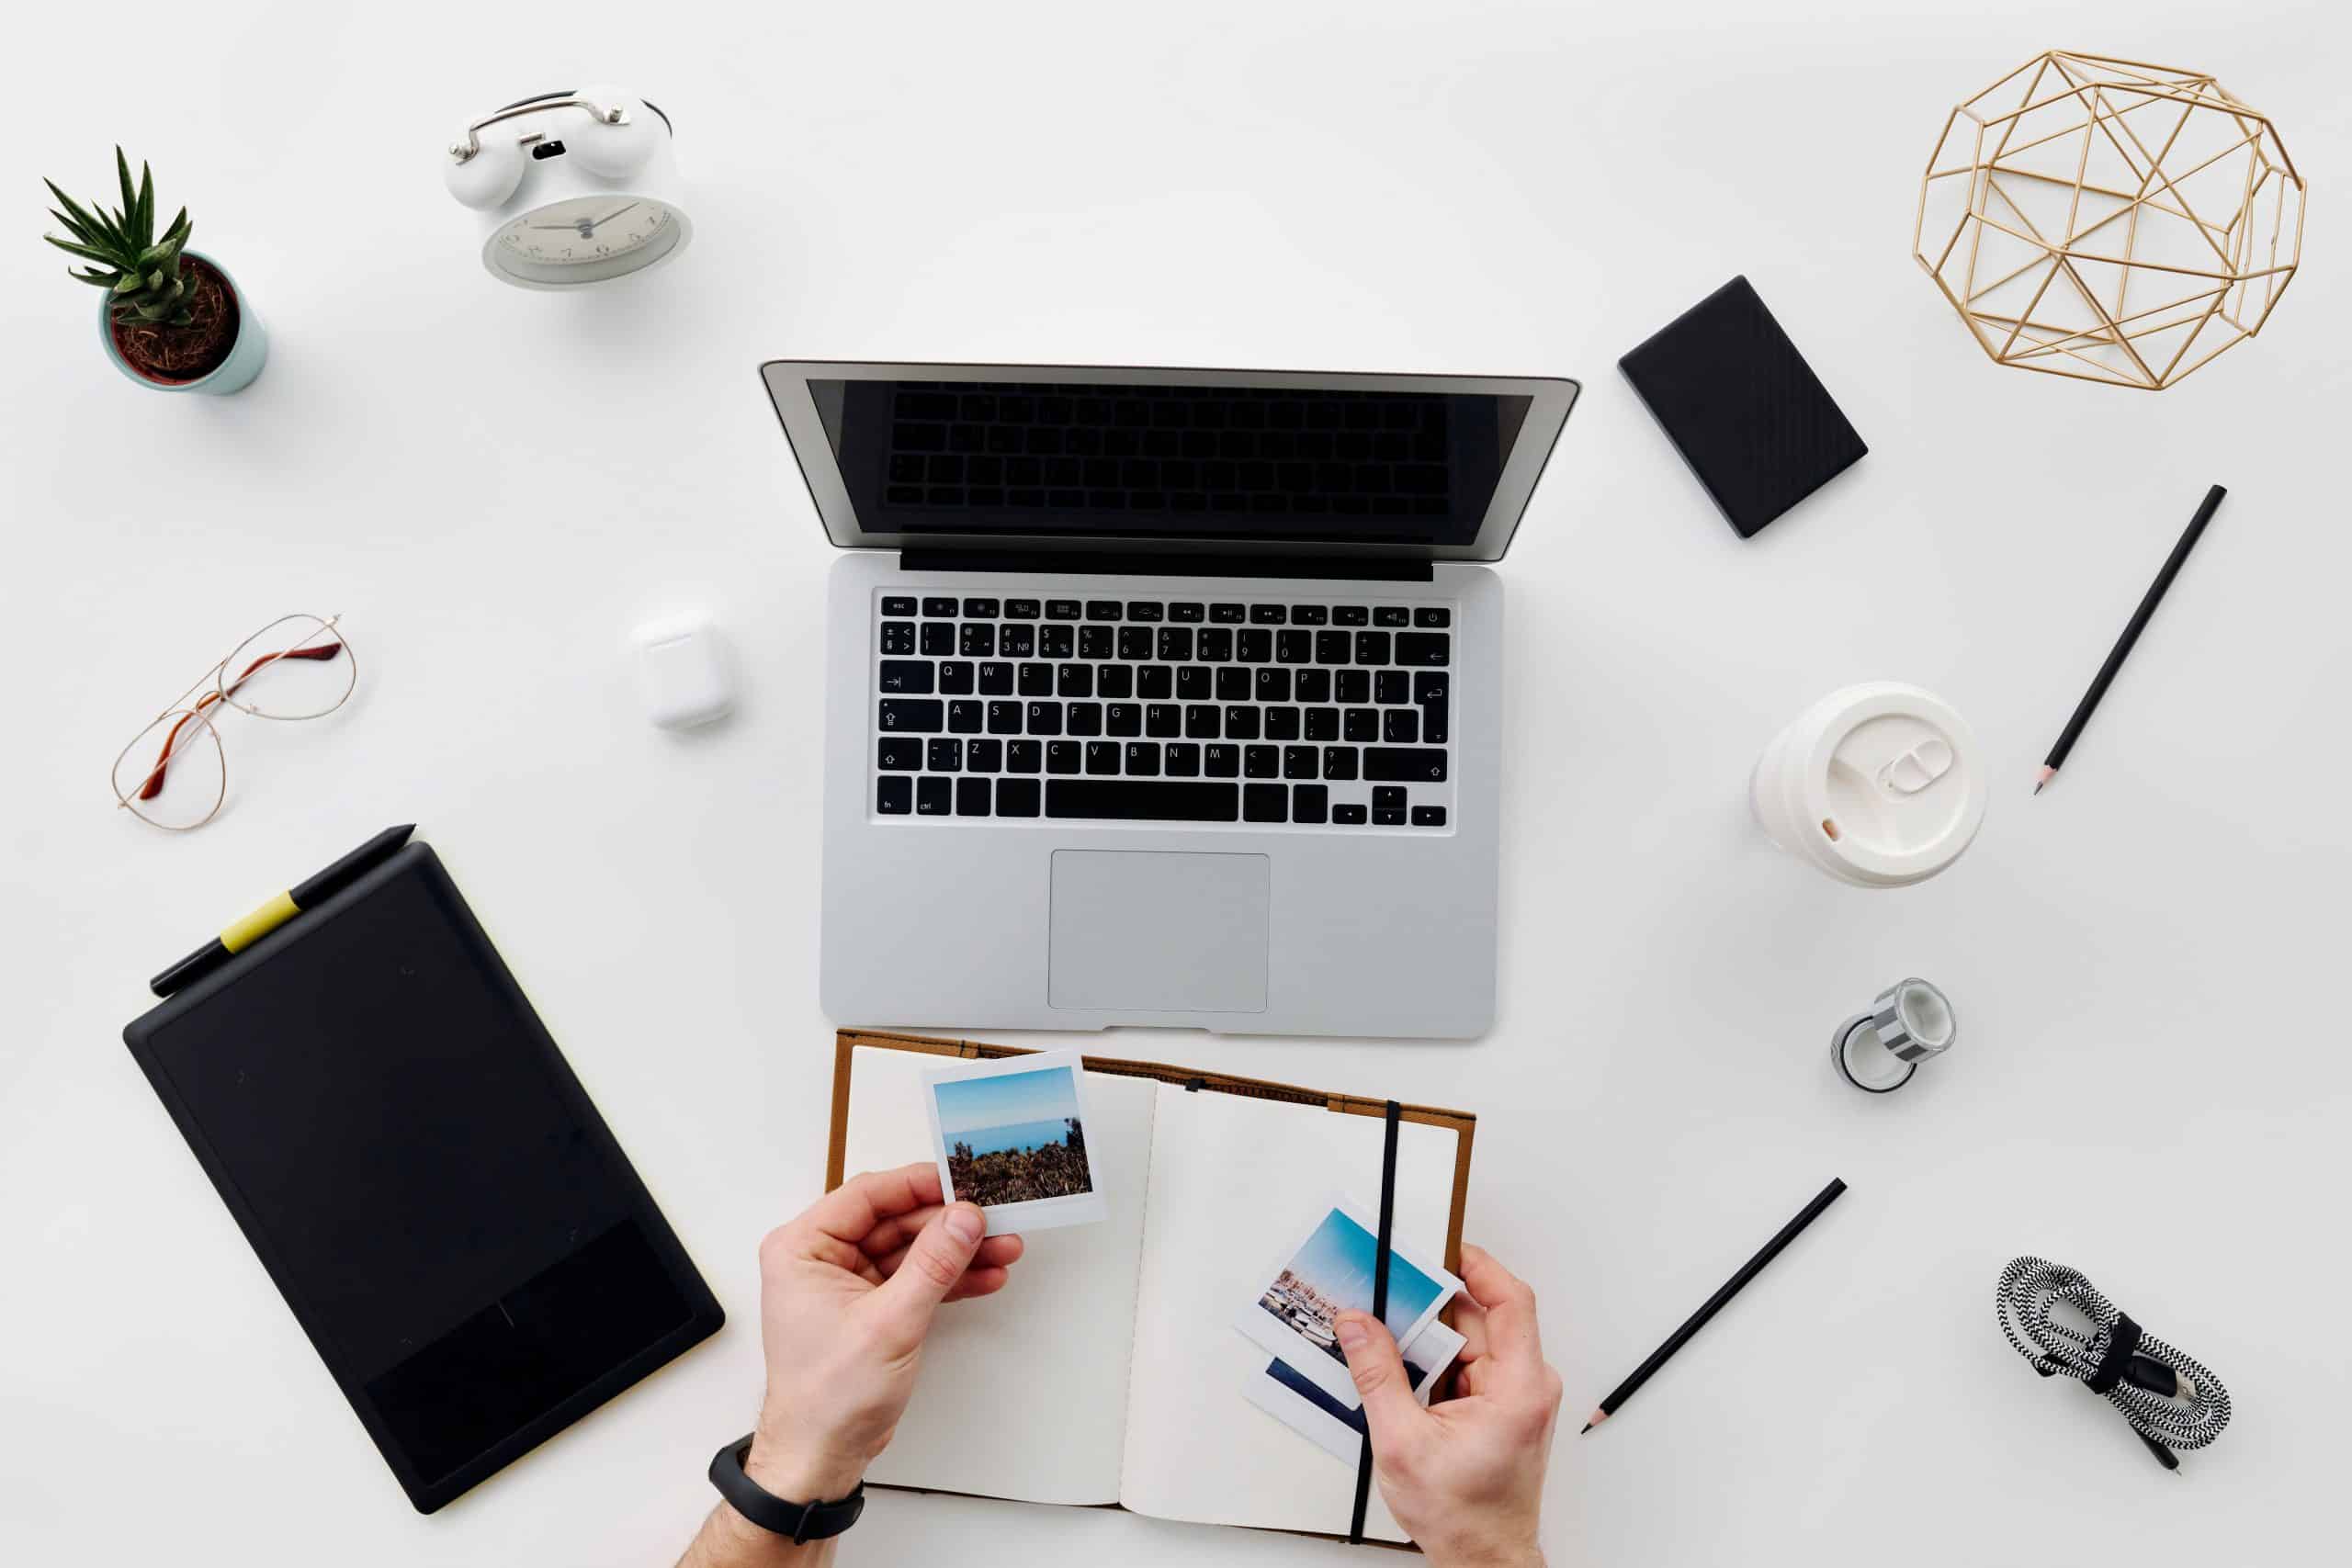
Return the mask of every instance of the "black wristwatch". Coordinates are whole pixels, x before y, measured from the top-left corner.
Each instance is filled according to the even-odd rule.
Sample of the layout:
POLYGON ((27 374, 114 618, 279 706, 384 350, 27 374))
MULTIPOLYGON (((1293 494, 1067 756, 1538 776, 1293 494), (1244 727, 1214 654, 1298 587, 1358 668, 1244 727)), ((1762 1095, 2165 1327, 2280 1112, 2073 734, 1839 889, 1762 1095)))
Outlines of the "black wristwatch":
POLYGON ((861 1517, 865 1502, 862 1483, 845 1497, 835 1501, 790 1502, 777 1498, 746 1475, 742 1465, 754 1439, 749 1435, 718 1450, 708 1470, 709 1480, 731 1506, 753 1525, 798 1543, 835 1537, 849 1529, 861 1517))

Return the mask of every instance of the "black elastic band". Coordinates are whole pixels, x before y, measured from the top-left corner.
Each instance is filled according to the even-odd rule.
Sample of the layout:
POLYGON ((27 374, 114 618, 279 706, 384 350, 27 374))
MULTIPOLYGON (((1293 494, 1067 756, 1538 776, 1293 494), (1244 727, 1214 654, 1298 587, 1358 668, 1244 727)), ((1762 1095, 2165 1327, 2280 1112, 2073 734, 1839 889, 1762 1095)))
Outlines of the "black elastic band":
POLYGON ((2142 1327, 2126 1314, 2119 1312, 2106 1348, 2097 1367, 2086 1382, 2086 1386, 2094 1393, 2103 1395, 2110 1392, 2122 1381, 2127 1362, 2139 1345, 2143 1335, 2142 1327))
MULTIPOLYGON (((1374 1269, 1373 1316, 1385 1324, 1390 1273, 1396 1161, 1401 1105, 1391 1100, 1385 1103, 1385 1127, 1374 1269)), ((1362 1439, 1349 1538, 1350 1544, 1363 1544, 1373 1475, 1374 1458, 1367 1416, 1366 1431, 1362 1439)))

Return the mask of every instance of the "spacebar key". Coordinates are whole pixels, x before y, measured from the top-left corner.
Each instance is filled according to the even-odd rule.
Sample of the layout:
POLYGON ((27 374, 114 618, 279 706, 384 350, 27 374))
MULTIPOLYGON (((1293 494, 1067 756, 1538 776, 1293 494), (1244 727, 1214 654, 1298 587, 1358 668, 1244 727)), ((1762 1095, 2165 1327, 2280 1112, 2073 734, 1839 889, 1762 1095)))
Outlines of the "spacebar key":
POLYGON ((1175 821, 1237 821, 1239 816, 1239 790, 1234 784, 1204 782, 1135 782, 1107 779, 1057 779, 1047 781, 1046 812, 1046 818, 1175 821))

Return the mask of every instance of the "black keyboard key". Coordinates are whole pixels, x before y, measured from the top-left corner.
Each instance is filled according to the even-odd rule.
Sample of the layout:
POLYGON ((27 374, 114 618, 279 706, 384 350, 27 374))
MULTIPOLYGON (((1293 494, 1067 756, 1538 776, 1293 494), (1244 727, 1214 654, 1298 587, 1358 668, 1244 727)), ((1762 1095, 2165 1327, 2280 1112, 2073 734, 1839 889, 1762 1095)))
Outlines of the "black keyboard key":
POLYGON ((1405 606, 1378 606, 1374 613, 1374 621, 1376 626, 1386 627, 1400 627, 1408 626, 1410 621, 1409 612, 1405 606))
POLYGON ((1331 819, 1333 825, 1353 826, 1365 824, 1368 818, 1367 807, 1360 804, 1345 804, 1332 807, 1331 819))
POLYGON ((949 814, 952 807, 954 781, 944 776, 926 776, 916 780, 916 809, 919 816, 944 816, 949 814))
POLYGON ((1098 668, 1096 695, 1104 698, 1127 698, 1133 695, 1134 671, 1132 667, 1124 665, 1104 665, 1098 668))
POLYGON ((1348 632, 1337 630, 1324 630, 1314 635, 1314 656, 1316 663, 1323 665, 1342 665, 1351 662, 1351 639, 1348 632))
POLYGON ((1167 739, 1180 736, 1182 732, 1182 709, 1175 705, 1167 703, 1152 703, 1146 707, 1145 734, 1155 739, 1167 739))
MULTIPOLYGON (((1451 612, 1445 607, 1423 606, 1416 609, 1414 615, 1414 624, 1420 628, 1445 628, 1451 626, 1451 612)), ((1441 808, 1439 823, 1432 825, 1442 825, 1442 813, 1441 808)))
POLYGON ((1166 775, 1172 777, 1196 777, 1200 775, 1202 762, 1201 747, 1195 743, 1185 741, 1169 742, 1164 748, 1166 775))
POLYGON ((1204 667, 1197 665, 1185 665, 1175 671, 1175 695, 1180 700, 1189 702, 1208 700, 1212 694, 1212 673, 1204 667))
POLYGON ((1384 665, 1389 663, 1392 648, 1391 634, 1384 631, 1360 631, 1355 634, 1355 663, 1365 665, 1384 665))
POLYGON ((1304 711, 1303 737, 1309 741, 1325 742, 1339 740, 1340 735, 1339 709, 1329 706, 1311 706, 1304 711))
POLYGON ((1283 664, 1302 664, 1309 662, 1313 657, 1313 634, 1303 630, 1286 628, 1275 633, 1275 651, 1277 660, 1283 664))
POLYGON ((1054 736, 1061 734, 1063 729, 1062 706, 1059 703, 1048 701, 1032 701, 1027 705, 1027 733, 1037 736, 1054 736))
POLYGON ((1281 755, 1279 748, 1267 744, 1251 744, 1244 748, 1244 776, 1254 779, 1271 779, 1280 775, 1281 755))
POLYGON ((966 777, 955 781, 956 814, 961 816, 986 816, 989 814, 991 800, 991 782, 985 778, 966 777))
POLYGON ((1000 602, 994 598, 967 598, 962 601, 961 613, 965 617, 994 620, 1000 614, 1000 602))
POLYGON ((952 738, 935 738, 929 740, 926 759, 928 771, 934 773, 960 772, 962 764, 962 740, 952 738))
POLYGON ((1204 749, 1204 773, 1211 778, 1235 778, 1238 776, 1241 760, 1241 748, 1236 744, 1207 744, 1204 749))
POLYGON ((1257 700, 1263 702, 1282 703, 1291 701, 1291 673, 1287 670, 1272 667, 1256 670, 1254 691, 1257 700))
POLYGON ((1066 698, 1084 698, 1093 695, 1093 666, 1082 663, 1066 663, 1058 666, 1057 694, 1066 698))
POLYGON ((1002 615, 1008 619, 1035 621, 1039 617, 1040 606, 1037 599, 1008 599, 1004 602, 1002 615))
POLYGON ((1142 732, 1142 706, 1134 702, 1114 702, 1107 705, 1104 733, 1114 737, 1129 738, 1139 736, 1142 732))
POLYGON ((1363 775, 1366 779, 1419 782, 1444 782, 1448 775, 1447 753, 1443 749, 1367 747, 1363 753, 1363 775))
POLYGON ((1391 745, 1414 745, 1419 742, 1418 711, 1410 708, 1399 708, 1383 712, 1383 740, 1391 745))
POLYGON ((1259 711, 1254 707, 1243 705, 1232 705, 1226 708, 1224 717, 1226 734, 1228 739, 1255 739, 1260 736, 1260 723, 1259 711))
POLYGON ((1303 703, 1326 703, 1331 700, 1331 671, 1320 669, 1304 669, 1295 672, 1295 700, 1303 703))
POLYGON ((1091 625, 1080 629, 1079 649, 1080 657, 1088 660, 1102 660, 1113 657, 1115 649, 1115 635, 1113 627, 1091 625))
POLYGON ((1243 605, 1237 604, 1214 604, 1209 606, 1209 620, 1214 623, 1224 624, 1238 624, 1246 620, 1246 611, 1243 605))
POLYGON ((1048 743, 1046 749, 1046 772, 1053 774, 1075 774, 1080 771, 1083 753, 1080 742, 1069 740, 1056 740, 1048 743))
POLYGON ((876 810, 883 815, 911 815, 915 781, 902 775, 882 777, 876 782, 876 810))
POLYGON ((989 734, 1001 736, 1021 734, 1023 729, 1023 705, 1017 701, 991 701, 987 704, 986 726, 989 734))
POLYGON ((1287 618, 1287 607, 1281 604, 1259 604, 1250 606, 1250 621, 1255 625, 1277 625, 1285 623, 1287 618))
POLYGON ((1216 672, 1216 700, 1224 703, 1237 703, 1250 700, 1254 685, 1252 674, 1247 668, 1237 667, 1219 668, 1216 672))
POLYGON ((1170 604, 1168 607, 1168 620, 1176 623, 1200 623, 1204 619, 1205 606, 1198 602, 1180 602, 1170 604))
POLYGON ((1123 660, 1144 660, 1151 658, 1153 650, 1153 635, 1151 627, 1140 626, 1124 626, 1119 628, 1116 641, 1117 656, 1123 660))
POLYGON ((1272 658, 1272 640, 1271 632, 1266 629, 1253 627, 1241 630, 1237 637, 1238 657, 1241 662, 1259 664, 1271 662, 1272 658))
POLYGON ((924 695, 932 694, 934 688, 933 666, 927 661, 885 660, 878 666, 877 684, 880 692, 894 695, 924 695))
POLYGON ((1319 776, 1319 753, 1317 748, 1310 745, 1289 745, 1283 748, 1283 777, 1291 780, 1314 780, 1319 776))
POLYGON ((1291 619, 1293 625, 1319 626, 1328 624, 1329 614, 1328 607, 1319 605, 1299 605, 1292 607, 1291 619))
POLYGON ((1050 660, 1068 660, 1076 656, 1076 627, 1049 624, 1038 628, 1037 657, 1050 660))
POLYGON ((993 773, 1002 771, 1003 742, 1000 739, 978 738, 966 741, 966 771, 976 773, 993 773))
POLYGON ((877 740, 877 768, 885 772, 919 772, 922 768, 922 745, 920 740, 905 737, 883 737, 877 740))
POLYGON ((1238 815, 1238 788, 1227 783, 1070 779, 1049 781, 1046 791, 1046 817, 1054 818, 1179 821, 1235 821, 1238 815))
POLYGON ((1035 774, 1040 771, 1042 761, 1042 747, 1039 741, 1033 739, 1015 739, 1006 742, 1006 771, 1018 774, 1035 774))
POLYGON ((911 596, 884 596, 881 601, 881 614, 889 616, 914 616, 918 612, 917 600, 911 596))
POLYGON ((1320 784, 1301 784, 1294 786, 1292 792, 1292 820, 1304 824, 1321 824, 1327 821, 1329 812, 1328 787, 1320 784))
POLYGON ((1164 663, 1140 666, 1136 676, 1137 696, 1148 701, 1169 699, 1173 695, 1173 671, 1164 663))
POLYGON ((1024 662, 1019 666, 1017 687, 1018 694, 1023 697, 1043 697, 1056 694, 1054 666, 1041 662, 1024 662))
POLYGON ((1228 661, 1233 658, 1233 631, 1228 627, 1204 627, 1197 636, 1195 658, 1203 662, 1216 663, 1228 661))
POLYGON ((975 691, 975 664, 963 660, 944 660, 937 668, 939 689, 942 694, 952 695, 971 695, 975 691))
POLYGON ((1450 660, 1450 634, 1442 632, 1398 633, 1396 641, 1396 663, 1408 666, 1445 666, 1450 660))
POLYGON ((1343 722, 1343 735, 1346 739, 1354 742, 1373 742, 1378 739, 1378 713, 1374 708, 1352 707, 1346 710, 1343 722))
POLYGON ((1064 718, 1067 733, 1074 737, 1092 737, 1101 735, 1102 711, 1100 704, 1086 702, 1071 702, 1064 705, 1064 718))
POLYGON ((1221 737, 1220 709, 1211 705, 1193 705, 1184 709, 1184 734, 1190 739, 1216 739, 1221 737))
POLYGON ((1446 807, 1435 806, 1415 806, 1410 810, 1410 825, 1418 827, 1445 827, 1447 819, 1446 807))
POLYGON ((1164 619, 1164 606, 1157 602, 1129 602, 1125 607, 1126 618, 1131 622, 1157 623, 1164 619))
POLYGON ((1086 619, 1092 622, 1117 621, 1123 619, 1123 605, 1117 601, 1089 601, 1086 604, 1086 619))
POLYGON ((1168 626, 1159 630, 1157 640, 1156 657, 1164 662, 1180 663, 1190 661, 1193 656, 1194 634, 1190 627, 1168 626))
POLYGON ((1118 742, 1111 740, 1091 740, 1085 744, 1085 773, 1091 775, 1117 775, 1120 771, 1121 748, 1118 742))
POLYGON ((1243 786, 1244 797, 1244 819, 1250 822, 1279 823, 1287 820, 1287 788, 1280 784, 1251 784, 1243 786))
POLYGON ((916 626, 913 622, 886 621, 881 626, 879 648, 881 653, 887 656, 902 656, 914 654, 917 650, 916 626))
POLYGON ((1369 623, 1369 608, 1363 605, 1341 605, 1334 607, 1332 619, 1335 626, 1363 626, 1369 623))
POLYGON ((960 700, 948 703, 946 729, 953 734, 978 734, 983 729, 983 705, 976 700, 960 700))
POLYGON ((1408 800, 1408 791, 1400 787, 1388 786, 1374 788, 1373 792, 1373 804, 1375 808, 1404 808, 1408 800))
POLYGON ((940 622, 929 622, 922 625, 920 643, 922 653, 927 657, 938 658, 951 656, 956 652, 956 626, 953 623, 940 622))
POLYGON ((1370 672, 1363 670, 1351 669, 1339 671, 1334 673, 1334 700, 1340 704, 1361 705, 1372 701, 1370 672))
POLYGON ((1029 659, 1035 653, 1035 628, 1023 625, 1008 625, 999 629, 998 652, 1003 658, 1014 660, 1029 659))
POLYGON ((1301 715, 1299 708, 1286 705, 1268 707, 1262 711, 1263 735, 1269 740, 1287 741, 1299 739, 1302 736, 1301 715))
POLYGON ((1327 746, 1324 750, 1322 776, 1328 780, 1343 782, 1355 780, 1358 776, 1358 752, 1355 748, 1345 746, 1327 746))
POLYGON ((1420 707, 1423 742, 1442 745, 1450 739, 1450 680, 1446 672, 1424 671, 1414 675, 1414 699, 1420 707))
POLYGON ((922 600, 922 612, 925 616, 953 618, 957 615, 958 607, 957 600, 952 597, 927 597, 922 600))
POLYGON ((1402 670, 1391 669, 1378 671, 1374 678, 1374 689, 1375 700, 1382 705, 1405 705, 1410 700, 1409 674, 1402 670))
POLYGON ((1150 740, 1135 740, 1127 743, 1125 754, 1125 770, 1128 776, 1159 776, 1161 771, 1161 748, 1158 742, 1150 740))
POLYGON ((944 704, 936 700, 884 699, 879 703, 878 727, 882 731, 924 733, 941 730, 944 723, 944 704))
POLYGON ((1081 613, 1080 601, 1065 599, 1047 599, 1045 607, 1046 618, 1050 621, 1069 622, 1078 620, 1081 613))
POLYGON ((962 627, 958 651, 962 657, 969 659, 981 659, 992 657, 996 651, 996 628, 990 624, 966 623, 962 627))
POLYGON ((989 661, 978 664, 977 679, 978 692, 982 696, 1007 696, 1012 694, 1014 683, 1014 667, 1010 663, 999 661, 989 661))
POLYGON ((1373 825, 1388 827, 1406 826, 1408 821, 1407 810, 1404 807, 1386 807, 1374 806, 1372 812, 1373 825))
POLYGON ((995 787, 995 810, 998 818, 1036 818, 1040 807, 1040 786, 1036 780, 1007 778, 997 781, 995 787))

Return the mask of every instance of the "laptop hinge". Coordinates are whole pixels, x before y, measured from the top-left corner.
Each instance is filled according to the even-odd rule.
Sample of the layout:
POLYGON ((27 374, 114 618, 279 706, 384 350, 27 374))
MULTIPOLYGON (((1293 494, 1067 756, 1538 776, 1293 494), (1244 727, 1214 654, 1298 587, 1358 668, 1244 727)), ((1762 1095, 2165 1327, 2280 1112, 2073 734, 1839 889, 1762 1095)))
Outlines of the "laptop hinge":
POLYGON ((1301 579, 1427 582, 1434 578, 1430 561, 1383 558, 1297 557, 1058 551, 1038 552, 907 549, 900 552, 899 569, 909 571, 1028 573, 1301 579))

